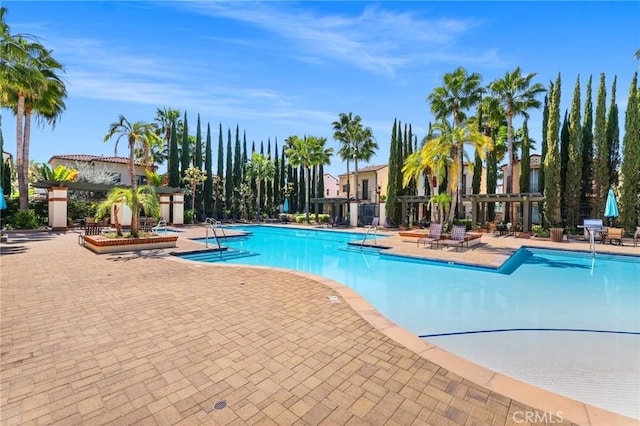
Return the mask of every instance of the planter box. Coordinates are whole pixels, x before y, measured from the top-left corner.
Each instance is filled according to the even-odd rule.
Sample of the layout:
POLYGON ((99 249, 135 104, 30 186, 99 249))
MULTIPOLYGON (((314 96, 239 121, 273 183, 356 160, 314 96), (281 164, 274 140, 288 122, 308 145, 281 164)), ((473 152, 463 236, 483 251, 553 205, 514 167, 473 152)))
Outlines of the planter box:
POLYGON ((562 228, 550 228, 550 238, 552 242, 562 242, 563 240, 563 235, 564 229, 562 228))
POLYGON ((178 236, 155 236, 139 238, 108 238, 101 236, 83 235, 84 246, 90 250, 98 254, 119 252, 143 250, 170 248, 176 247, 178 236))

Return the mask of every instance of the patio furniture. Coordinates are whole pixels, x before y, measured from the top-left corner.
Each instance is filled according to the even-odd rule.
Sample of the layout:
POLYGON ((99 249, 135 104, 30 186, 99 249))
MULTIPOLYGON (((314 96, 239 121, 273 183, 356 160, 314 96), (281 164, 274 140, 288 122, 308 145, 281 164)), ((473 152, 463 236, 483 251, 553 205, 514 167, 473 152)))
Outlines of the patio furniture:
POLYGON ((640 242, 640 226, 637 226, 633 238, 633 243, 635 248, 640 242))
POLYGON ((603 242, 608 241, 610 245, 615 243, 619 245, 623 245, 624 228, 608 228, 605 237, 603 237, 603 242))
POLYGON ((422 237, 417 240, 417 247, 421 242, 425 247, 428 242, 430 244, 431 248, 441 240, 442 236, 442 232, 443 224, 439 223, 432 223, 429 228, 429 232, 426 236, 422 237))
POLYGON ((457 251, 459 247, 460 248, 464 248, 465 239, 466 235, 466 225, 453 225, 453 226, 450 238, 441 240, 439 243, 443 248, 443 246, 454 247, 457 251))

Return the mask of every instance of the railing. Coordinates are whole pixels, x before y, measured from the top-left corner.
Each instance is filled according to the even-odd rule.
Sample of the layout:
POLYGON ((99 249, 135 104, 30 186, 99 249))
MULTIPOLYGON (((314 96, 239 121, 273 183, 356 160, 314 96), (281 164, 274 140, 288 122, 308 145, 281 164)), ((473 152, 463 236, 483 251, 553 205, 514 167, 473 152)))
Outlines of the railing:
POLYGON ((206 226, 206 238, 205 242, 207 249, 208 247, 209 231, 209 227, 211 227, 215 239, 219 249, 221 250, 222 248, 218 238, 217 229, 221 230, 223 238, 227 238, 226 237, 221 221, 217 220, 214 218, 206 218, 205 222, 206 226))
POLYGON ((592 257, 595 258, 596 251, 595 234, 596 229, 587 227, 588 228, 584 228, 588 231, 589 239, 589 248, 592 254, 592 257))
POLYGON ((373 231, 374 239, 375 243, 377 243, 377 226, 379 223, 379 218, 374 218, 372 224, 373 225, 367 226, 367 231, 364 238, 361 243, 361 250, 362 250, 366 241, 367 237, 370 233, 372 231, 373 231))
POLYGON ((161 217, 156 225, 152 228, 152 232, 156 232, 161 229, 163 229, 163 230, 166 235, 167 229, 167 223, 165 219, 161 217))

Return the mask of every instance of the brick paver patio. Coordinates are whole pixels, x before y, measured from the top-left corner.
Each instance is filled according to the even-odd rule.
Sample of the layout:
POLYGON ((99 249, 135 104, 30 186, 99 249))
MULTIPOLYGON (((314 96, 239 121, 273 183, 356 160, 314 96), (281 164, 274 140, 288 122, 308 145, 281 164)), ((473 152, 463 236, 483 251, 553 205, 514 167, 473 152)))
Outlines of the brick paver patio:
MULTIPOLYGON (((164 251, 97 255, 78 245, 76 232, 11 235, 10 242, 0 247, 1 319, 0 421, 4 425, 48 424, 177 424, 256 425, 260 424, 393 425, 469 425, 526 424, 521 414, 534 409, 467 380, 414 353, 374 327, 340 297, 340 303, 329 302, 336 291, 312 278, 271 269, 193 263, 167 258, 164 251), (223 400, 227 407, 217 410, 213 406, 223 400)), ((180 238, 179 249, 189 249, 195 244, 180 238)))

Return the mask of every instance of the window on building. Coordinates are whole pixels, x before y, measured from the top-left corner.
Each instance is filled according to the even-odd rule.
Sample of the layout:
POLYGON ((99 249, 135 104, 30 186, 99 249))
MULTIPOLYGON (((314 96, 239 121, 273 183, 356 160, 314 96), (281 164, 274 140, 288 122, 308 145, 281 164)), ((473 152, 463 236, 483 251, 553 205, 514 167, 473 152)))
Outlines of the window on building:
POLYGON ((363 179, 362 184, 362 199, 368 200, 371 199, 369 192, 368 185, 368 179, 363 179))
POLYGON ((539 169, 531 169, 530 172, 529 181, 530 179, 529 186, 530 192, 534 193, 539 192, 539 169))

